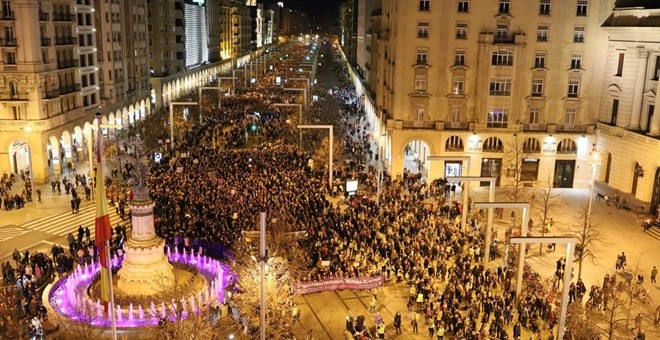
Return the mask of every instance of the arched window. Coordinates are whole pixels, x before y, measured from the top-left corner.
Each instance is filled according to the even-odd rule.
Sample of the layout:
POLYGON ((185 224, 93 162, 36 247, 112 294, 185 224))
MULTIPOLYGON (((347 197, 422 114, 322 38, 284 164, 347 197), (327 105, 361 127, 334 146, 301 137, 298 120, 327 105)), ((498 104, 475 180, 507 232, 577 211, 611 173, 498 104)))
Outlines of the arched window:
POLYGON ((501 140, 499 138, 495 137, 490 137, 485 140, 485 141, 483 145, 483 152, 503 152, 504 150, 503 144, 501 140))
POLYGON ((17 82, 13 81, 12 80, 9 84, 10 91, 10 95, 12 99, 18 97, 19 93, 19 87, 17 82))
POLYGON ((571 139, 566 138, 559 142, 558 146, 557 147, 557 153, 560 154, 576 154, 577 152, 577 146, 575 142, 571 139))
POLYGON ((523 144, 523 152, 528 153, 540 153, 541 151, 541 146, 540 142, 537 138, 531 137, 530 136, 523 144))
POLYGON ((445 149, 447 151, 463 151, 464 149, 464 145, 462 139, 458 136, 451 136, 446 140, 445 149))

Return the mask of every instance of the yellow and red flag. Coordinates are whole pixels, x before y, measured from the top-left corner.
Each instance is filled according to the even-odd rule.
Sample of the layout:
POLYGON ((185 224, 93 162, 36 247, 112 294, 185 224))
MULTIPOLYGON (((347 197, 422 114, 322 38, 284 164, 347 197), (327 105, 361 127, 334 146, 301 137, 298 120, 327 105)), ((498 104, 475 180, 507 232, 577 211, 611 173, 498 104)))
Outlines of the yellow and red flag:
POLYGON ((107 201, 103 173, 102 150, 102 139, 100 126, 98 130, 99 135, 97 138, 97 163, 95 180, 96 184, 96 209, 95 232, 95 243, 98 249, 101 268, 101 299, 106 305, 110 300, 111 283, 110 267, 108 263, 107 249, 106 242, 111 239, 111 226, 107 206, 107 201))

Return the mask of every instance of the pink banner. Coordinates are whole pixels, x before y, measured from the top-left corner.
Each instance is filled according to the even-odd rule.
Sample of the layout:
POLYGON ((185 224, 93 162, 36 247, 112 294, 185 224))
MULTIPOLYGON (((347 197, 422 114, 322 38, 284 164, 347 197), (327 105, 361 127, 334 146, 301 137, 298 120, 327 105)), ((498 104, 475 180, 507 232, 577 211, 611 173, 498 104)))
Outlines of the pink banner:
POLYGON ((304 294, 327 291, 340 290, 363 290, 376 288, 384 285, 384 275, 378 275, 380 276, 356 278, 333 278, 320 281, 295 283, 295 290, 296 294, 304 294))

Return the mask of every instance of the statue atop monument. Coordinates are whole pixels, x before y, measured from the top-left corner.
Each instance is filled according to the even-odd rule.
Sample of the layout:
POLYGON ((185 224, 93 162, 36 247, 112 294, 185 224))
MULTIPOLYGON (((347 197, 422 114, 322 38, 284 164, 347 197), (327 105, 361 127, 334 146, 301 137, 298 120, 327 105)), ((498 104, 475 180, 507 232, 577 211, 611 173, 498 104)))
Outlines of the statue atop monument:
POLYGON ((134 154, 125 154, 121 156, 124 160, 132 165, 132 169, 130 173, 130 178, 128 179, 128 183, 131 187, 134 194, 134 200, 149 200, 149 188, 147 182, 148 167, 142 161, 145 155, 141 154, 141 139, 136 135, 134 145, 134 154))

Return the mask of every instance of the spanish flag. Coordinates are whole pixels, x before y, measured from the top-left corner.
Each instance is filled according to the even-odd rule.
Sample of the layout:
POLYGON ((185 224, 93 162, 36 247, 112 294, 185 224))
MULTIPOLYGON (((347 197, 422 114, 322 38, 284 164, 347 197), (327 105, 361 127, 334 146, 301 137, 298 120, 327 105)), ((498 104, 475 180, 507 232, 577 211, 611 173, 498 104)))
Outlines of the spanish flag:
POLYGON ((111 282, 111 276, 109 262, 107 255, 107 249, 106 242, 111 239, 111 226, 107 208, 107 201, 104 183, 102 155, 102 132, 100 126, 97 130, 98 135, 97 140, 97 161, 95 181, 96 183, 96 209, 95 232, 95 242, 100 256, 101 274, 101 298, 106 306, 110 300, 111 282))

